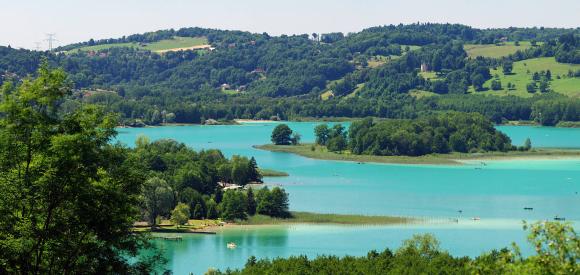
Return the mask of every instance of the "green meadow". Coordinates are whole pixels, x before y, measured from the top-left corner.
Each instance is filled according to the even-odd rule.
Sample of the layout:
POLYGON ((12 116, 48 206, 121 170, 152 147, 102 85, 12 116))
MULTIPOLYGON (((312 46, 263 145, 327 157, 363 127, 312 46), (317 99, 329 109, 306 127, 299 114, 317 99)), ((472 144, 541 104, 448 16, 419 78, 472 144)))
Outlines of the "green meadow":
POLYGON ((143 49, 153 51, 165 51, 175 49, 192 47, 197 46, 209 44, 207 38, 203 37, 177 37, 177 36, 170 39, 166 39, 151 43, 147 43, 146 42, 144 46, 140 46, 139 43, 134 42, 130 43, 120 43, 102 44, 98 45, 81 47, 68 52, 87 51, 98 51, 100 50, 118 47, 131 47, 143 49))
POLYGON ((534 93, 528 93, 526 89, 527 84, 531 82, 534 72, 539 72, 549 70, 551 71, 552 79, 550 82, 550 87, 552 91, 572 97, 580 97, 580 78, 567 78, 569 70, 575 71, 580 69, 580 65, 576 64, 569 64, 559 63, 552 57, 546 57, 542 58, 537 58, 514 62, 512 74, 504 75, 501 66, 491 70, 492 76, 497 76, 502 85, 502 90, 494 91, 490 89, 492 80, 489 80, 483 85, 490 90, 476 93, 481 93, 497 95, 515 95, 523 97, 531 97, 534 93), (515 89, 507 90, 507 83, 515 84, 515 89))
POLYGON ((532 47, 531 43, 528 41, 519 42, 519 46, 515 46, 515 42, 505 42, 500 45, 492 44, 465 44, 464 48, 468 55, 470 57, 474 58, 479 56, 493 58, 498 58, 506 56, 513 54, 519 50, 525 50, 532 47))

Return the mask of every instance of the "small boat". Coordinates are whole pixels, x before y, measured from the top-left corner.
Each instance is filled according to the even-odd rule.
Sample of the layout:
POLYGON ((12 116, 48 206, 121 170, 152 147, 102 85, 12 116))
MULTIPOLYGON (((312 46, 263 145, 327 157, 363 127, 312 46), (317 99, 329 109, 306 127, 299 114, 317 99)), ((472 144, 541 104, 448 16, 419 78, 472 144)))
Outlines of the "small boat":
POLYGON ((472 220, 475 221, 479 221, 480 219, 480 217, 473 217, 472 220))
POLYGON ((524 207, 524 210, 532 211, 534 209, 531 207, 524 207))
POLYGON ((237 246, 234 242, 231 242, 227 243, 227 248, 229 249, 233 249, 237 248, 237 246))
POLYGON ((458 213, 462 213, 463 211, 462 210, 458 210, 458 213))
POLYGON ((554 216, 554 220, 559 221, 563 221, 567 220, 563 217, 556 216, 555 218, 554 216))

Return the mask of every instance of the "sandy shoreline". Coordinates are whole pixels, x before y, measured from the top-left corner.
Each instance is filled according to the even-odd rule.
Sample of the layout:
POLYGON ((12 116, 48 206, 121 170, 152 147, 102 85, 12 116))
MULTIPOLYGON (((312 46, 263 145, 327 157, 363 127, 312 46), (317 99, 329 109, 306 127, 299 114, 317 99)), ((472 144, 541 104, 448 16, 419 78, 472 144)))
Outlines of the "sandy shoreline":
POLYGON ((277 123, 281 121, 267 120, 261 120, 243 119, 234 119, 235 122, 243 124, 261 123, 277 123))

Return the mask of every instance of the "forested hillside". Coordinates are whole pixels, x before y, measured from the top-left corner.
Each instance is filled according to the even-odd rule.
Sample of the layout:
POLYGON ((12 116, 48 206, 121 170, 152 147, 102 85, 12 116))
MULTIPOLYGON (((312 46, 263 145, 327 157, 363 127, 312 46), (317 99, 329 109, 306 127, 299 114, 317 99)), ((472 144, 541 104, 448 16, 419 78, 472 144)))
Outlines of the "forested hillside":
POLYGON ((100 104, 120 114, 125 125, 154 125, 167 122, 200 123, 207 119, 253 118, 257 119, 313 117, 358 117, 413 118, 435 112, 449 110, 481 113, 496 122, 504 120, 535 120, 548 126, 563 121, 578 121, 580 112, 580 58, 580 33, 579 29, 518 28, 481 30, 461 25, 439 24, 414 24, 374 27, 355 33, 339 33, 283 36, 196 28, 160 31, 118 38, 84 42, 62 47, 51 53, 0 47, 1 82, 20 81, 28 75, 33 75, 43 57, 66 71, 76 91, 67 103, 66 108, 75 109, 83 102, 100 104))

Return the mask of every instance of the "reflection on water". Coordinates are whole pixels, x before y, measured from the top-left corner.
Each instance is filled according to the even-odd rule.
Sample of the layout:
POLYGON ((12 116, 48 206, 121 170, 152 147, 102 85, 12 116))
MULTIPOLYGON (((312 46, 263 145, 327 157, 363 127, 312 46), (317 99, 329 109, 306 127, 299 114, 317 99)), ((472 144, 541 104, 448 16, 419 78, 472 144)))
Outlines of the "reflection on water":
POLYGON ((206 235, 184 234, 182 241, 155 241, 158 246, 163 247, 169 260, 168 267, 178 274, 187 274, 191 272, 202 274, 209 268, 242 268, 249 256, 264 258, 287 257, 294 255, 305 255, 311 258, 325 254, 362 256, 371 250, 381 251, 387 248, 396 249, 405 240, 415 234, 434 233, 442 244, 442 248, 458 255, 478 256, 483 252, 496 248, 509 247, 514 240, 523 245, 524 253, 531 251, 526 245, 521 222, 512 220, 495 220, 483 221, 461 220, 458 224, 444 223, 388 226, 344 226, 322 225, 299 225, 226 229, 215 235, 206 235), (229 241, 237 244, 237 249, 229 249, 225 246, 229 241))

